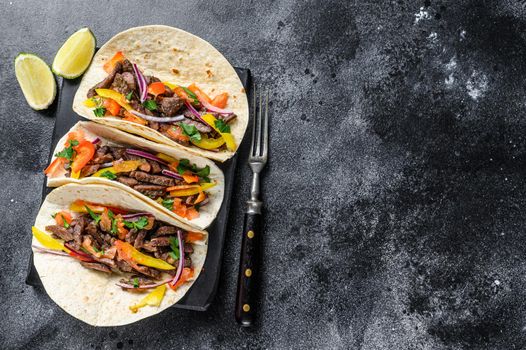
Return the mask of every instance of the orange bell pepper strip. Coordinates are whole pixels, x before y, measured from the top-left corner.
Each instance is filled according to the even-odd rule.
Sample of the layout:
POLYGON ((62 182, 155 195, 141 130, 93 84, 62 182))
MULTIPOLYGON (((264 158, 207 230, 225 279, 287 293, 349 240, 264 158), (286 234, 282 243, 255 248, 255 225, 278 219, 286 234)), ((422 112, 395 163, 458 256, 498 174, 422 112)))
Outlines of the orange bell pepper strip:
POLYGON ((173 90, 176 95, 180 98, 186 101, 191 104, 195 103, 196 101, 191 97, 188 94, 182 87, 170 83, 164 82, 164 85, 168 86, 169 88, 173 90))
POLYGON ((187 171, 183 174, 182 175, 183 179, 188 183, 195 183, 199 182, 199 178, 198 176, 187 171))
POLYGON ((127 262, 135 265, 139 264, 140 265, 151 267, 162 270, 172 270, 176 268, 165 261, 142 253, 135 248, 130 244, 126 242, 117 239, 114 243, 117 249, 117 253, 119 257, 127 262))
POLYGON ((116 102, 122 107, 128 111, 132 110, 133 109, 129 103, 127 101, 124 95, 114 90, 108 89, 95 89, 95 93, 96 92, 98 96, 108 99, 112 99, 116 102))
POLYGON ((148 93, 156 96, 165 93, 166 91, 165 85, 161 82, 153 82, 155 83, 151 83, 148 87, 148 93))
POLYGON ((64 223, 71 224, 72 220, 72 217, 70 213, 66 211, 60 211, 56 213, 54 218, 57 225, 62 226, 64 226, 64 223))
POLYGON ((129 231, 128 230, 125 226, 124 223, 124 221, 121 215, 117 215, 115 218, 115 219, 117 222, 117 234, 119 239, 124 240, 129 231))
POLYGON ((186 135, 185 136, 180 126, 174 126, 166 130, 166 132, 172 139, 181 141, 186 142, 187 142, 191 139, 186 135))
POLYGON ((168 283, 169 287, 173 290, 177 290, 180 286, 186 282, 191 278, 192 278, 194 274, 194 270, 190 268, 184 267, 181 275, 179 279, 176 283, 176 284, 172 286, 171 283, 168 283))
POLYGON ((194 93, 198 98, 199 100, 203 100, 209 103, 212 103, 212 99, 196 85, 194 83, 189 86, 188 85, 188 89, 194 93))
POLYGON ((219 108, 225 108, 227 104, 229 95, 227 94, 229 93, 225 92, 223 93, 218 95, 214 97, 214 98, 211 102, 212 105, 219 108))
POLYGON ((80 141, 78 145, 73 147, 77 154, 76 155, 71 165, 71 171, 76 173, 81 171, 81 170, 92 158, 95 153, 95 146, 89 141, 84 140, 80 141))
POLYGON ((196 205, 194 204, 198 204, 200 203, 206 199, 206 194, 202 190, 200 191, 198 196, 193 204, 196 205))
POLYGON ((108 115, 114 116, 118 116, 120 111, 121 107, 115 100, 111 99, 104 99, 103 104, 103 105, 106 109, 107 113, 109 113, 108 115))
POLYGON ((84 134, 82 130, 76 130, 68 133, 67 139, 65 144, 63 145, 65 146, 69 146, 69 141, 75 140, 79 142, 84 141, 84 134))
POLYGON ((122 52, 123 51, 118 51, 110 60, 106 62, 103 66, 104 71, 109 74, 113 69, 117 62, 122 62, 125 58, 125 57, 122 52))
POLYGON ((65 158, 57 157, 50 164, 44 171, 44 174, 49 177, 55 177, 65 173, 66 171, 64 167, 66 160, 65 158))
POLYGON ((139 117, 134 115, 135 114, 130 113, 127 111, 125 111, 124 114, 125 117, 122 119, 124 120, 139 124, 143 125, 147 125, 148 123, 149 122, 144 119, 139 117))
POLYGON ((184 217, 189 220, 192 220, 199 217, 200 215, 198 211, 193 207, 188 207, 190 208, 187 208, 186 214, 184 217))
POLYGON ((188 232, 184 239, 185 243, 193 243, 197 241, 202 241, 204 238, 204 234, 199 232, 190 232, 192 231, 188 232))

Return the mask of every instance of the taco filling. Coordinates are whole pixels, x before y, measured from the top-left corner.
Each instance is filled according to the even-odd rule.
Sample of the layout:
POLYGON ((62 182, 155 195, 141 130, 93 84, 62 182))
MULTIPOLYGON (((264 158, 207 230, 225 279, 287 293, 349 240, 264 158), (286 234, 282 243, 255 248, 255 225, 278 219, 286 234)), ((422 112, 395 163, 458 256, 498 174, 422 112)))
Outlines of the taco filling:
POLYGON ((159 132, 170 139, 182 145, 187 146, 193 145, 200 148, 212 151, 235 150, 236 146, 234 138, 231 133, 229 124, 236 118, 236 114, 225 108, 228 102, 228 93, 221 93, 212 98, 205 93, 196 85, 192 84, 187 87, 164 82, 154 76, 144 75, 138 66, 130 61, 119 51, 113 57, 105 63, 103 68, 108 75, 100 82, 87 91, 87 100, 83 103, 91 109, 96 117, 105 117, 110 116, 146 126, 159 132))
POLYGON ((204 234, 197 232, 190 232, 157 220, 149 213, 130 213, 122 209, 78 200, 70 205, 69 210, 61 210, 51 215, 56 223, 45 227, 45 232, 33 227, 33 234, 43 247, 33 246, 39 251, 65 255, 77 260, 84 267, 101 273, 122 275, 122 279, 116 284, 126 291, 142 291, 166 284, 174 290, 193 277, 192 255, 195 242, 203 240, 204 234))
POLYGON ((176 214, 189 220, 198 218, 200 208, 209 203, 209 194, 207 190, 217 185, 208 177, 211 169, 208 165, 201 169, 187 159, 177 159, 161 153, 155 155, 136 148, 128 148, 105 144, 99 139, 87 140, 81 131, 72 131, 68 135, 64 148, 59 152, 55 154, 55 159, 44 172, 49 177, 65 176, 76 179, 91 177, 100 177, 123 184, 154 200, 176 214))

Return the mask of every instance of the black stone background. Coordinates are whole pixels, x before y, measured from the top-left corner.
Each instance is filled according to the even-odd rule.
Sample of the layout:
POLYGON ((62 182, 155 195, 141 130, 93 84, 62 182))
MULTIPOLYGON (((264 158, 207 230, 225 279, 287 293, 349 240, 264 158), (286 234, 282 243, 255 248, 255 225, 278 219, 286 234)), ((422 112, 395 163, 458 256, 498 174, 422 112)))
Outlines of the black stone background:
POLYGON ((0 150, 1 233, 0 238, 0 348, 58 349, 171 348, 236 349, 240 348, 461 349, 525 349, 525 220, 526 189, 524 182, 526 155, 525 136, 526 8, 523 1, 206 1, 4 1, 0 5, 0 150), (258 82, 272 86, 271 159, 264 179, 265 221, 263 301, 259 326, 250 330, 240 329, 232 319, 243 210, 249 187, 249 167, 239 166, 231 211, 220 288, 213 307, 203 313, 173 309, 133 325, 117 328, 92 328, 63 313, 45 294, 24 284, 31 237, 30 228, 36 215, 54 121, 51 112, 35 112, 27 106, 14 78, 13 59, 19 51, 36 52, 49 63, 62 42, 80 26, 91 26, 100 45, 116 33, 131 26, 155 23, 173 25, 197 34, 215 45, 234 65, 251 69, 258 82))

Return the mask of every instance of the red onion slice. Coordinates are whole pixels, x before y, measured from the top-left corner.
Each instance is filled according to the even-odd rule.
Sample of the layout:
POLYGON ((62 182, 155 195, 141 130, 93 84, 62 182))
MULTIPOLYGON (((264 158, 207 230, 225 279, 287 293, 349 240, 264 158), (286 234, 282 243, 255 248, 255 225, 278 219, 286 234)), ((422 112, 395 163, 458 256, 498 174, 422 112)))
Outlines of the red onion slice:
POLYGON ((92 142, 92 144, 97 144, 101 141, 100 138, 96 137, 98 138, 95 138, 92 142))
POLYGON ((141 72, 140 71, 138 67, 134 62, 132 66, 137 79, 139 85, 140 97, 140 102, 142 103, 146 100, 147 96, 147 83, 145 78, 141 72))
POLYGON ((128 214, 122 215, 122 218, 126 220, 137 218, 144 216, 153 216, 153 214, 146 212, 140 212, 142 213, 138 213, 128 214))
POLYGON ((175 122, 184 120, 185 117, 183 115, 179 115, 172 117, 157 117, 148 115, 138 112, 134 110, 129 111, 135 115, 146 120, 154 122, 162 123, 175 122))
POLYGON ((55 250, 51 249, 44 248, 36 245, 32 245, 32 246, 34 249, 43 253, 45 253, 62 256, 69 256, 68 254, 62 251, 55 250))
POLYGON ((184 178, 182 176, 175 172, 168 170, 164 169, 163 171, 162 169, 162 174, 179 180, 184 180, 184 178))
POLYGON ((186 106, 195 117, 199 119, 198 120, 208 126, 210 125, 203 119, 198 111, 187 101, 185 101, 185 104, 186 106))
POLYGON ((144 158, 158 162, 162 164, 167 165, 167 162, 156 156, 144 151, 132 149, 126 149, 126 153, 144 158))
POLYGON ((208 110, 214 112, 224 115, 228 115, 233 114, 233 111, 228 110, 216 107, 204 100, 199 99, 200 103, 208 110))
POLYGON ((182 230, 178 230, 177 233, 178 240, 179 244, 179 254, 180 252, 179 262, 176 274, 172 281, 170 282, 171 286, 175 286, 179 279, 182 274, 182 272, 184 264, 184 243, 182 239, 182 230))

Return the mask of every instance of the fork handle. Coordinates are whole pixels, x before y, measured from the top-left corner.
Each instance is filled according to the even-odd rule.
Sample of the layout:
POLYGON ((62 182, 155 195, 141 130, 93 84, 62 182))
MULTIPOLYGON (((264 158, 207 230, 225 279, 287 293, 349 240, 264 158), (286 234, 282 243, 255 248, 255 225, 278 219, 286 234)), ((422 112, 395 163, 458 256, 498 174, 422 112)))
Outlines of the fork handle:
POLYGON ((258 289, 258 273, 260 269, 260 248, 261 222, 261 211, 257 212, 246 212, 244 219, 244 223, 238 279, 235 313, 235 317, 238 323, 245 327, 252 326, 256 313, 256 293, 258 289))

